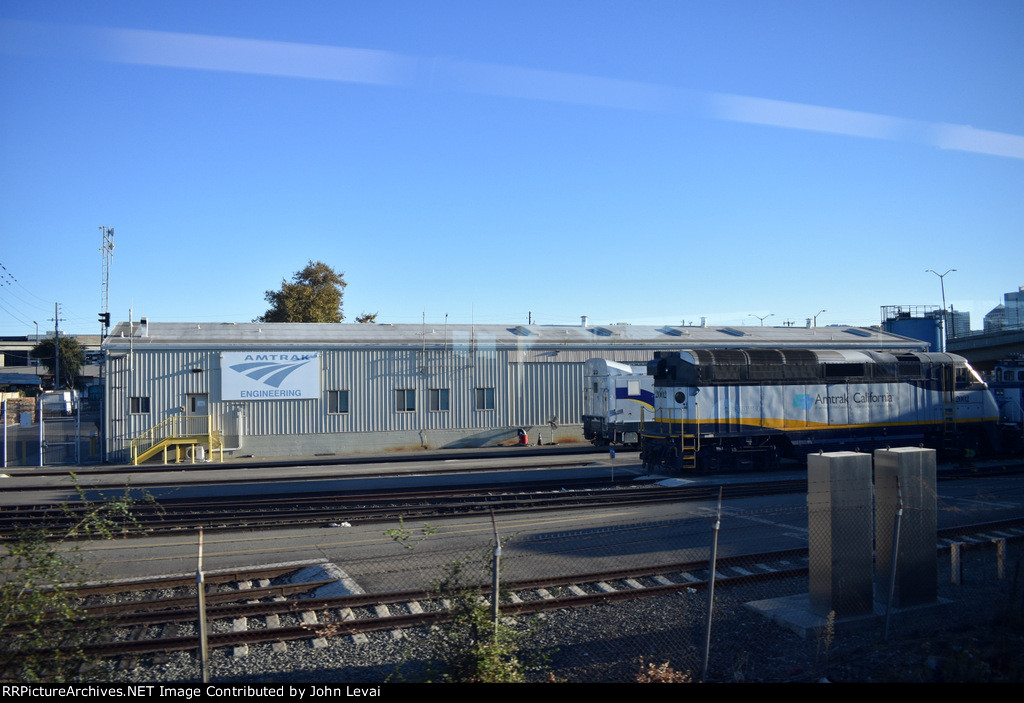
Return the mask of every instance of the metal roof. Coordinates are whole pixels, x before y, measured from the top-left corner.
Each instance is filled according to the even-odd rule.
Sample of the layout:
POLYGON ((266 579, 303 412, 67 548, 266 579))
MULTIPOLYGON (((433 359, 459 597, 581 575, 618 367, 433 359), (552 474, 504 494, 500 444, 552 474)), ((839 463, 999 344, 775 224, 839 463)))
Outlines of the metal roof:
POLYGON ((107 350, 150 349, 297 347, 315 348, 416 347, 438 348, 453 345, 472 345, 482 348, 576 348, 583 349, 629 347, 784 347, 924 350, 927 343, 873 328, 853 327, 778 327, 599 325, 518 325, 306 323, 220 323, 150 322, 118 323, 102 344, 107 350))

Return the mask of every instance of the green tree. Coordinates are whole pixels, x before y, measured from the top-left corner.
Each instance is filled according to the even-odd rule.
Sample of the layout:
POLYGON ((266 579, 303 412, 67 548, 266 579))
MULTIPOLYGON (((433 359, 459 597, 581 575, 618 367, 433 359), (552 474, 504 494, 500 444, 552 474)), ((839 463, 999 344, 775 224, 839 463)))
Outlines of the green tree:
POLYGON ((372 313, 364 313, 356 317, 356 323, 365 323, 369 324, 376 323, 376 319, 379 313, 376 312, 372 313))
MULTIPOLYGON (((79 342, 73 337, 65 335, 60 337, 59 343, 60 383, 61 387, 73 387, 78 376, 79 372, 85 361, 83 349, 79 342)), ((45 366, 49 373, 56 375, 55 350, 58 346, 52 337, 42 341, 33 348, 31 356, 39 360, 45 366)))
POLYGON ((276 291, 266 291, 265 298, 271 306, 264 315, 253 321, 260 322, 340 323, 344 318, 342 301, 344 289, 347 285, 341 272, 337 272, 324 263, 310 261, 306 267, 293 275, 291 283, 283 279, 281 289, 276 291))

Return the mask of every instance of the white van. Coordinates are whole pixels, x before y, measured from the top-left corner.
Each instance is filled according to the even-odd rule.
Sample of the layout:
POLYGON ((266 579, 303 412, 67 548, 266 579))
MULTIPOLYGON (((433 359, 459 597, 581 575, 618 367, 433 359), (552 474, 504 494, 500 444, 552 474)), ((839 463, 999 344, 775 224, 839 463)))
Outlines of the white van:
POLYGON ((57 413, 67 416, 74 414, 78 401, 78 395, 76 391, 72 390, 64 390, 62 391, 48 391, 43 394, 41 398, 41 405, 44 412, 57 413))

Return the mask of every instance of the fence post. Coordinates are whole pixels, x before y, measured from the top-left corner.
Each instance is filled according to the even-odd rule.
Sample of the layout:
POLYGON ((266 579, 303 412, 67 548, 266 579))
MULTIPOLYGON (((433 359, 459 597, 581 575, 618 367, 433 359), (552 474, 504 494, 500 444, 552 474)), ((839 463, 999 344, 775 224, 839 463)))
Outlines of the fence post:
POLYGON ((197 585, 198 599, 197 603, 198 613, 199 641, 199 652, 203 684, 209 682, 208 642, 207 635, 207 622, 205 606, 205 584, 202 561, 203 545, 203 529, 199 528, 198 544, 197 585))
POLYGON ((37 413, 39 428, 39 466, 44 467, 44 426, 43 415, 42 396, 37 396, 37 413))
POLYGON ((495 626, 494 631, 495 638, 497 638, 498 631, 497 629, 500 613, 499 603, 500 571, 500 566, 501 546, 494 513, 492 508, 491 513, 492 526, 494 537, 494 544, 492 570, 492 620, 495 626))
POLYGON ((80 441, 81 419, 81 399, 80 395, 76 403, 74 442, 75 442, 75 457, 76 465, 81 465, 81 446, 80 441))
POLYGON ((962 542, 953 542, 950 546, 950 556, 951 582, 956 585, 961 585, 963 578, 961 551, 962 542))
POLYGON ((996 549, 996 563, 997 579, 1002 581, 1005 577, 1005 566, 1006 544, 1006 539, 1001 538, 991 540, 994 542, 996 549))
POLYGON ((717 554, 717 545, 720 528, 721 516, 722 486, 719 490, 717 511, 713 529, 713 536, 709 564, 708 595, 705 646, 701 680, 706 682, 708 669, 713 611, 715 577, 717 554))

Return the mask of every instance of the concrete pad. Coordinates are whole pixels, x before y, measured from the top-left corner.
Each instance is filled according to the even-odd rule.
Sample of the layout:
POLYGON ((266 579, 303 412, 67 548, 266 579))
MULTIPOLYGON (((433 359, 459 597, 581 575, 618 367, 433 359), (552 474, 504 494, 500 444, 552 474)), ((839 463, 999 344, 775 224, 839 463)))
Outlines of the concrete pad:
POLYGON ((657 485, 667 487, 675 487, 689 485, 695 483, 696 481, 690 479, 674 478, 662 478, 656 475, 650 477, 656 480, 657 485))
MULTIPOLYGON (((809 592, 793 596, 748 602, 745 607, 755 613, 759 614, 788 629, 805 639, 812 637, 819 637, 827 628, 827 618, 816 614, 812 609, 809 592)), ((885 604, 874 603, 874 613, 835 619, 834 628, 836 632, 856 632, 884 624, 885 614, 885 604)), ((949 607, 951 601, 941 600, 936 603, 905 608, 893 608, 891 615, 905 620, 908 614, 925 610, 943 609, 949 607)))
POLYGON ((322 586, 311 593, 311 597, 320 598, 344 596, 364 593, 363 589, 354 580, 350 578, 344 570, 332 563, 327 562, 302 569, 289 577, 289 583, 298 583, 334 579, 334 583, 322 586))

